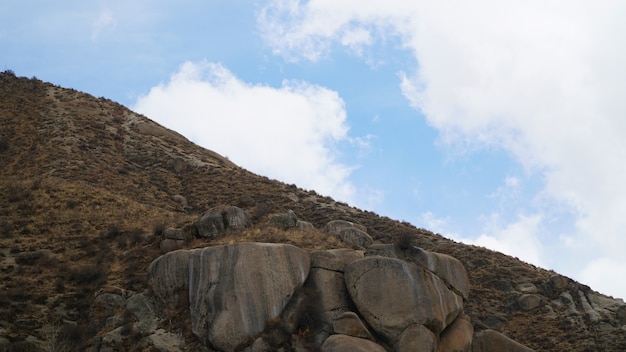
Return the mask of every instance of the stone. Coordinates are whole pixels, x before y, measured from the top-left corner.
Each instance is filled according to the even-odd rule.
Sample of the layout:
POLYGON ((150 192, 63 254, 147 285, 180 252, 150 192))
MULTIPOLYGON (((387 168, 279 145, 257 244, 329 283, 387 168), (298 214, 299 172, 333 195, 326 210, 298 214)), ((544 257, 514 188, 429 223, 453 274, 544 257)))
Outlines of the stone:
POLYGON ((416 324, 408 327, 400 334, 395 345, 395 352, 412 352, 416 351, 423 352, 433 352, 437 351, 437 338, 434 333, 424 326, 422 325, 416 324))
POLYGON ((463 314, 461 314, 456 320, 441 333, 438 346, 438 352, 467 352, 471 351, 474 329, 469 317, 463 314))
POLYGON ((295 228, 296 227, 299 229, 303 229, 314 228, 314 225, 311 223, 306 221, 298 220, 297 220, 296 224, 295 228))
POLYGON ((162 303, 171 308, 177 307, 182 302, 188 301, 189 265, 189 251, 185 250, 178 250, 163 255, 155 259, 148 267, 148 281, 151 288, 157 297, 159 297, 162 303))
POLYGON ((105 318, 113 316, 125 306, 125 300, 119 294, 109 293, 101 293, 94 299, 93 308, 91 312, 95 316, 103 317, 105 318))
POLYGON ((283 229, 288 229, 293 228, 297 226, 298 219, 296 215, 292 210, 288 210, 286 214, 277 214, 273 215, 270 219, 270 223, 275 225, 283 229))
POLYGON ((311 269, 305 286, 314 293, 312 294, 313 300, 311 306, 314 312, 315 318, 321 325, 319 331, 313 332, 319 336, 318 341, 321 345, 329 335, 333 333, 333 322, 343 313, 351 310, 353 305, 350 298, 346 285, 344 277, 344 270, 347 265, 355 260, 363 258, 363 252, 350 249, 332 249, 334 250, 315 251, 311 252, 311 269))
POLYGON ((498 332, 497 331, 488 329, 488 330, 479 331, 474 334, 472 345, 472 352, 500 352, 504 351, 509 352, 532 352, 535 351, 521 344, 498 332))
POLYGON ((167 238, 163 240, 162 239, 159 246, 162 254, 185 248, 186 244, 186 242, 181 240, 176 240, 167 238))
POLYGON ((348 229, 356 229, 363 232, 367 233, 367 229, 365 226, 355 223, 343 220, 334 220, 327 223, 324 228, 325 232, 335 235, 339 235, 341 231, 348 229))
POLYGON ((134 349, 141 351, 145 350, 163 352, 182 352, 181 346, 184 346, 184 342, 181 336, 171 333, 167 332, 162 329, 158 329, 152 334, 141 339, 134 349))
POLYGON ((592 307, 586 296, 583 292, 579 290, 578 293, 580 300, 580 302, 584 312, 588 315, 589 319, 593 322, 597 322, 601 320, 601 314, 592 307))
POLYGON ((458 259, 444 254, 431 252, 418 247, 413 246, 403 251, 399 246, 392 244, 376 244, 369 247, 365 253, 365 256, 380 256, 401 259, 410 262, 412 262, 425 269, 432 272, 448 284, 459 294, 465 299, 469 298, 470 285, 468 276, 464 266, 458 259))
POLYGON ((165 239, 180 240, 186 240, 187 236, 185 232, 182 229, 168 228, 163 231, 163 236, 165 239))
POLYGON ((178 194, 172 196, 172 200, 177 203, 184 207, 186 207, 188 204, 187 199, 183 196, 178 194))
POLYGON ((136 294, 127 299, 126 304, 126 312, 132 314, 136 319, 135 327, 140 333, 144 335, 153 333, 156 329, 157 325, 156 316, 154 309, 149 299, 142 294, 136 294))
POLYGON ((227 208, 225 214, 226 224, 228 228, 235 229, 242 229, 248 227, 248 218, 246 212, 242 209, 235 206, 231 206, 227 208))
POLYGON ((352 312, 344 312, 336 318, 333 324, 333 329, 335 334, 341 334, 361 338, 372 339, 372 335, 369 331, 356 313, 352 312))
POLYGON ((225 229, 224 219, 222 213, 221 209, 217 208, 212 208, 201 214, 194 224, 196 231, 197 237, 211 239, 220 237, 224 233, 225 229))
POLYGON ((340 231, 338 235, 334 235, 342 241, 353 246, 357 248, 363 248, 363 249, 368 247, 373 243, 373 239, 365 232, 353 227, 354 228, 347 228, 340 231))
POLYGON ((566 277, 561 275, 552 275, 549 279, 550 285, 553 289, 554 291, 559 292, 564 290, 568 287, 569 283, 570 280, 566 277))
POLYGON ((424 325, 437 334, 444 330, 458 315, 463 310, 463 298, 447 288, 444 281, 431 272, 411 263, 398 259, 373 256, 365 257, 347 265, 345 272, 346 286, 351 297, 361 315, 376 332, 390 341, 394 341, 406 327, 415 324, 424 325))
POLYGON ((626 305, 623 305, 619 307, 616 312, 616 317, 618 321, 621 325, 626 325, 626 305))
POLYGON ((326 339, 322 346, 322 352, 385 352, 385 349, 381 346, 369 340, 345 335, 335 334, 337 335, 332 335, 326 339))
POLYGON ((244 339, 263 331, 267 322, 278 318, 297 289, 301 287, 308 275, 310 266, 310 259, 307 252, 297 247, 285 244, 249 243, 210 247, 189 251, 189 300, 193 333, 203 342, 223 351, 232 350, 244 339))
POLYGON ((537 293, 539 292, 537 286, 532 283, 527 282, 525 283, 521 283, 517 285, 517 290, 522 293, 525 294, 532 294, 537 293))
POLYGON ((544 302, 541 296, 536 294, 525 294, 518 297, 517 302, 521 309, 524 310, 531 310, 536 308, 542 306, 544 302))

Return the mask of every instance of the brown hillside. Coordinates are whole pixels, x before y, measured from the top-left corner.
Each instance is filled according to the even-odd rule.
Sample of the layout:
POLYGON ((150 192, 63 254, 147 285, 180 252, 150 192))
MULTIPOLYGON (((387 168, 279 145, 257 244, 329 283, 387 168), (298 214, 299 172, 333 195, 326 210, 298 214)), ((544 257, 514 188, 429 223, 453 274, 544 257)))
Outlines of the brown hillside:
MULTIPOLYGON (((88 350, 106 327, 106 322, 97 321, 92 305, 96 291, 139 292, 146 290, 145 269, 150 262, 161 254, 157 238, 165 227, 184 228, 194 222, 202 212, 212 207, 237 205, 253 216, 253 226, 241 231, 231 231, 227 236, 211 242, 195 238, 188 246, 197 247, 230 242, 259 241, 292 243, 306 249, 338 248, 346 245, 318 230, 289 231, 266 226, 267 215, 293 210, 300 219, 310 222, 319 230, 330 220, 342 219, 364 224, 376 242, 389 243, 405 233, 414 234, 414 244, 431 251, 452 255, 463 263, 469 275, 472 287, 466 309, 476 329, 492 328, 538 351, 626 351, 626 309, 623 302, 605 297, 578 283, 505 255, 482 248, 460 244, 423 229, 347 205, 326 197, 249 172, 216 153, 199 147, 180 135, 114 102, 33 79, 18 78, 11 72, 3 72, 0 79, 0 350, 29 350, 33 339, 47 341, 46 327, 60 327, 72 350, 88 350), (524 306, 523 295, 533 294, 541 299, 538 305, 524 306), (592 312, 601 309, 607 314, 599 317, 592 312), (559 278, 566 280, 564 285, 554 285, 559 278)), ((183 330, 191 347, 194 337, 183 330)))

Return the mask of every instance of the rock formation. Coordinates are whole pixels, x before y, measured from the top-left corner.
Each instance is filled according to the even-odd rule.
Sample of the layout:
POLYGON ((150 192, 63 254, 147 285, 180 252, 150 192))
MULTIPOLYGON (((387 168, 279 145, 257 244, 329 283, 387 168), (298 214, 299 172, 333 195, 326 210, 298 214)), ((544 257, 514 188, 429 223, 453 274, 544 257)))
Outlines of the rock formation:
MULTIPOLYGON (((252 351, 276 350, 288 344, 306 350, 312 346, 323 351, 426 351, 430 352, 475 351, 492 351, 492 345, 515 351, 531 350, 492 330, 475 332, 469 317, 464 314, 464 304, 469 296, 469 280, 463 264, 451 256, 431 252, 414 246, 404 247, 392 244, 370 244, 366 250, 340 249, 308 252, 288 244, 240 243, 169 252, 154 260, 148 269, 150 285, 161 306, 182 309, 189 315, 193 334, 206 345, 221 351, 243 350, 252 351)), ((203 224, 215 224, 218 212, 220 219, 233 217, 245 219, 232 207, 222 212, 208 211, 196 223, 196 228, 217 229, 203 224)), ((325 229, 331 235, 357 231, 367 234, 364 227, 344 221, 332 221, 325 229)), ((286 228, 295 227, 298 220, 293 213, 273 216, 270 221, 286 228)), ((521 296, 519 304, 529 309, 536 305, 532 286, 525 285, 526 294, 521 296)), ((145 343, 158 343, 168 331, 161 331, 145 343)), ((115 305, 115 301, 104 297, 100 300, 115 305)), ((156 325, 148 328, 154 334, 156 325)), ((563 285, 556 278, 555 285, 563 285)))

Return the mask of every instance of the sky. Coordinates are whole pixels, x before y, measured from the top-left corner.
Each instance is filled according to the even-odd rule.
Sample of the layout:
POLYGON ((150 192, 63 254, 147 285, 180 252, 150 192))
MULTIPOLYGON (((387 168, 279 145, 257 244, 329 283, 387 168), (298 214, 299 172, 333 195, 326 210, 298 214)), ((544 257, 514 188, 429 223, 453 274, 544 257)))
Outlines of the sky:
POLYGON ((516 1, 322 0, 304 1, 114 0, 0 1, 0 69, 112 99, 180 133, 196 143, 221 154, 246 169, 438 233, 455 240, 500 251, 546 269, 552 269, 613 297, 626 298, 626 119, 626 20, 626 2, 620 0, 516 1))

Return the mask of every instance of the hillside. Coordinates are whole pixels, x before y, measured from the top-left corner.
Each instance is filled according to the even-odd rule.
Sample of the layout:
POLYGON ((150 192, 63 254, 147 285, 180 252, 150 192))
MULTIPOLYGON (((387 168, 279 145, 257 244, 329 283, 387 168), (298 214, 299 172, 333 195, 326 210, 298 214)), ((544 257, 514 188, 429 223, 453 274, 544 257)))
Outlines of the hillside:
MULTIPOLYGON (((494 329, 537 351, 626 351, 626 307, 621 300, 614 300, 568 278, 487 249, 458 243, 426 230, 341 203, 317 193, 251 173, 216 153, 199 147, 180 135, 114 102, 37 80, 17 77, 11 72, 3 72, 0 78, 0 351, 32 350, 33 343, 48 342, 63 336, 69 350, 95 350, 96 342, 109 328, 94 305, 95 296, 103 292, 131 293, 149 291, 145 268, 162 253, 160 241, 164 228, 188 229, 204 211, 217 207, 238 206, 250 214, 251 225, 244 229, 231 229, 225 236, 210 240, 194 237, 184 245, 189 248, 253 241, 293 244, 307 250, 351 247, 320 230, 331 220, 345 220, 365 226, 376 243, 393 243, 408 235, 417 247, 455 257, 462 263, 469 276, 471 288, 465 310, 476 330, 494 329), (313 225, 313 229, 295 231, 266 225, 271 215, 285 213, 289 210, 313 225)), ((176 322, 189 350, 203 350, 182 321, 176 322)), ((128 339, 127 350, 133 350, 135 341, 128 339)))

